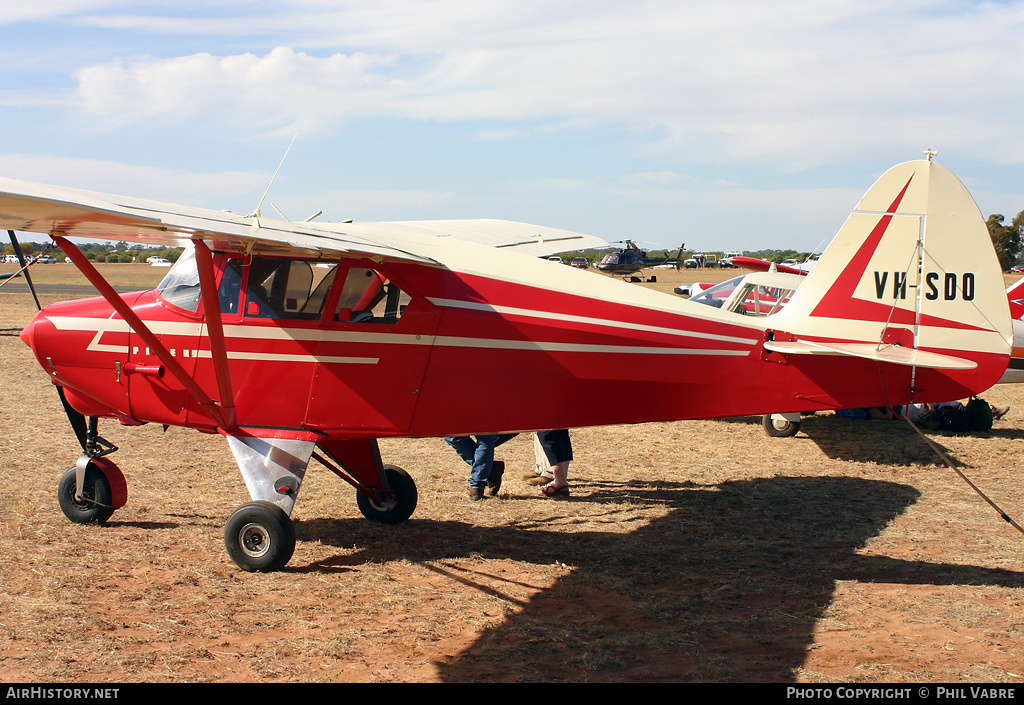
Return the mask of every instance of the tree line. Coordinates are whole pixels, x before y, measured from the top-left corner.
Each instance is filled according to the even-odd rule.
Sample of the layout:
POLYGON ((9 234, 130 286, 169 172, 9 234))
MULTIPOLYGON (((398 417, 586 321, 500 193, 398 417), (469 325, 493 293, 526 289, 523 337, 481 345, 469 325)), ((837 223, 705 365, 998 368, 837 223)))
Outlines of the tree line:
MULTIPOLYGON (((138 244, 129 245, 125 242, 119 242, 112 246, 106 242, 77 243, 78 249, 92 262, 120 263, 145 262, 148 257, 160 257, 174 263, 184 250, 179 247, 157 247, 138 244)), ((27 241, 19 243, 23 256, 28 257, 45 253, 62 261, 66 255, 59 249, 51 249, 46 245, 27 241)), ((4 255, 15 254, 13 244, 7 244, 2 251, 4 255)))
POLYGON ((997 256, 1004 271, 1008 270, 1018 263, 1024 243, 1024 211, 1020 211, 1013 219, 1010 225, 1004 225, 1005 216, 1001 214, 993 214, 989 216, 986 222, 997 256))

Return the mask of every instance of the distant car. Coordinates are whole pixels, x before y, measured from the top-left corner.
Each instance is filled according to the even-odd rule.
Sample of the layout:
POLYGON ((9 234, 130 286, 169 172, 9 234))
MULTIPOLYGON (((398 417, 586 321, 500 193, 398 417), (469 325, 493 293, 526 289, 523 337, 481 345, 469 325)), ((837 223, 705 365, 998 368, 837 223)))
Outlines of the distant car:
POLYGON ((683 264, 685 268, 698 268, 698 263, 696 259, 691 258, 685 260, 683 264))
POLYGON ((795 259, 787 259, 780 263, 784 266, 793 267, 797 267, 801 264, 799 260, 795 259))
POLYGON ((573 267, 586 269, 589 268, 589 263, 587 259, 583 257, 576 257, 569 263, 573 267))
POLYGON ((723 268, 736 268, 736 264, 733 264, 732 258, 742 256, 742 252, 728 252, 723 258, 719 260, 718 265, 723 268))
POLYGON ((52 264, 57 262, 56 258, 52 256, 42 256, 37 259, 38 263, 48 264, 52 264))
POLYGON ((1014 265, 1010 270, 1010 272, 1015 273, 1020 273, 1024 272, 1024 265, 1014 265))
POLYGON ((548 261, 555 262, 555 263, 564 264, 564 262, 560 257, 556 256, 550 256, 549 258, 548 256, 548 261))

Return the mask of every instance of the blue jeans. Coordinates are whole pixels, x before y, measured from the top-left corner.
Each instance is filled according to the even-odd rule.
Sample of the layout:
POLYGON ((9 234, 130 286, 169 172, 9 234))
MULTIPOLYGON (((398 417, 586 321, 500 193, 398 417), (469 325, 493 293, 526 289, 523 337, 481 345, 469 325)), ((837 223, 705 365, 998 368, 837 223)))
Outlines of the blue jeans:
POLYGON ((445 441, 454 448, 461 458, 471 466, 469 481, 470 488, 484 488, 490 475, 493 461, 495 444, 499 436, 493 435, 485 435, 474 438, 469 436, 451 437, 446 437, 445 441))

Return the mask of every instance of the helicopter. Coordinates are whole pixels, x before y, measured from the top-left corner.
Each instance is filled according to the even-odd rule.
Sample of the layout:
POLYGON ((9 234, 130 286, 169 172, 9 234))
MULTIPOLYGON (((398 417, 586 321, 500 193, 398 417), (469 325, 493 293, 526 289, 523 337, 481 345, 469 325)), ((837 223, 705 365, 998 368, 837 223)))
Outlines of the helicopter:
MULTIPOLYGON (((681 256, 686 244, 681 244, 675 257, 655 258, 649 258, 646 251, 641 249, 631 240, 624 240, 624 247, 616 252, 605 255, 595 266, 599 271, 614 275, 621 275, 625 278, 635 274, 643 269, 658 265, 669 264, 675 264, 677 269, 681 266, 681 256)), ((648 281, 657 281, 652 276, 648 281)))

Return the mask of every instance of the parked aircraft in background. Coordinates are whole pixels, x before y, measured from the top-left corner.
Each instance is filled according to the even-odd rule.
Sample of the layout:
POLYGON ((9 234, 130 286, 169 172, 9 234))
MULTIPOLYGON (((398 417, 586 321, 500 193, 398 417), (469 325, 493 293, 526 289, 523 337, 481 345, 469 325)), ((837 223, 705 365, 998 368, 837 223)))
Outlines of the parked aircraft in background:
POLYGON ((599 260, 595 266, 599 271, 610 274, 627 276, 635 274, 644 269, 660 265, 673 264, 678 268, 681 262, 680 258, 685 245, 681 245, 675 257, 655 258, 648 257, 646 251, 642 250, 631 240, 625 240, 625 247, 614 253, 607 254, 599 260))
MULTIPOLYGON (((806 275, 810 268, 805 269, 795 268, 765 260, 737 255, 733 255, 729 260, 731 266, 750 270, 756 272, 777 272, 787 274, 806 275)), ((705 282, 696 282, 691 284, 685 284, 675 287, 674 293, 683 296, 692 298, 716 286, 722 286, 725 282, 717 284, 705 282)), ((727 281, 736 282, 742 279, 742 275, 727 281)))

